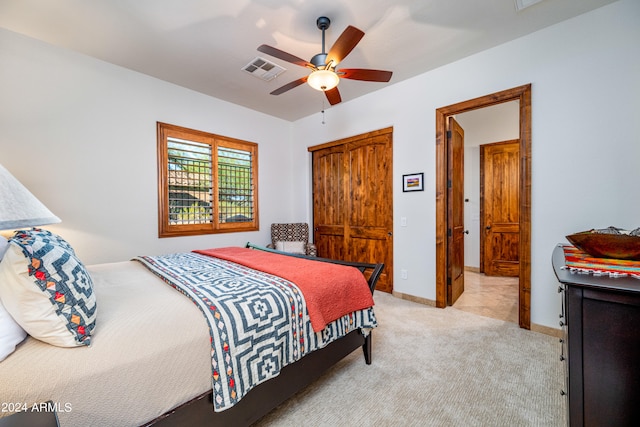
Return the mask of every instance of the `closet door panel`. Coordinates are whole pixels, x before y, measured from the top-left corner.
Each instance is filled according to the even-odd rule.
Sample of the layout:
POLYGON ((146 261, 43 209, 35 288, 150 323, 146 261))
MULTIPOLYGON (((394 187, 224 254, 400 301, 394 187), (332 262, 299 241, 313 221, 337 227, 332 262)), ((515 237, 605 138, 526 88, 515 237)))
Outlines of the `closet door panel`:
POLYGON ((347 144, 346 152, 348 159, 347 197, 349 208, 347 212, 347 227, 346 227, 348 255, 349 260, 365 262, 385 262, 385 268, 378 283, 378 289, 388 292, 392 291, 392 233, 393 229, 391 175, 391 150, 390 135, 379 135, 347 144))
POLYGON ((344 241, 345 235, 345 211, 347 207, 345 203, 344 180, 345 171, 344 164, 344 147, 331 147, 313 153, 313 187, 314 209, 314 242, 317 247, 319 256, 334 259, 345 259, 344 241))

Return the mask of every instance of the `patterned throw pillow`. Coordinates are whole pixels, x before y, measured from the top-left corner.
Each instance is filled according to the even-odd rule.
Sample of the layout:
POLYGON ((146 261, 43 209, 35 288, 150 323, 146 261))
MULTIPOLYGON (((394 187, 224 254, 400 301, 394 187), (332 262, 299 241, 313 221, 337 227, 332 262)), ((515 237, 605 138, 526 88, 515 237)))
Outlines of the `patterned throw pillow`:
POLYGON ((34 229, 19 231, 9 241, 9 247, 0 265, 0 297, 6 309, 21 327, 33 337, 56 346, 69 347, 89 345, 96 318, 96 301, 91 278, 72 248, 64 239, 45 230, 34 229))
POLYGON ((26 235, 37 236, 43 239, 49 240, 55 244, 58 245, 76 255, 74 250, 69 243, 60 236, 43 229, 37 229, 35 228, 31 230, 23 230, 21 233, 26 235))

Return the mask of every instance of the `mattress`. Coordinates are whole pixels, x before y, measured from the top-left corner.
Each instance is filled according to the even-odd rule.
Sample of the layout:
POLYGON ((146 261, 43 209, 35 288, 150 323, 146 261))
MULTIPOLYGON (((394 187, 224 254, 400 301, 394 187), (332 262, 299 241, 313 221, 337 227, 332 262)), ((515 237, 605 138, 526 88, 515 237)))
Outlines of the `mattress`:
MULTIPOLYGON (((143 424, 211 389, 211 376, 210 339, 208 327, 200 311, 193 303, 137 262, 129 261, 86 267, 93 280, 98 307, 97 320, 90 347, 61 348, 44 343, 29 337, 6 359, 0 363, 0 401, 7 407, 30 407, 36 402, 52 401, 57 409, 60 426, 126 426, 143 424)), ((0 417, 11 414, 7 412, 0 412, 0 417)))

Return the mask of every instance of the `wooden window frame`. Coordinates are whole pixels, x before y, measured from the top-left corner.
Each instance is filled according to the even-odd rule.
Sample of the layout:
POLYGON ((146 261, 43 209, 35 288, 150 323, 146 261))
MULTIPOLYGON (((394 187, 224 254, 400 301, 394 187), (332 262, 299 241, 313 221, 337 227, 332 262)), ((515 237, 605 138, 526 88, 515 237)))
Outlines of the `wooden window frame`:
POLYGON ((258 144, 165 123, 157 122, 158 200, 158 234, 160 238, 211 234, 233 232, 259 231, 258 196, 258 144), (210 222, 203 224, 170 224, 169 215, 168 138, 177 138, 206 144, 211 146, 212 152, 212 218, 210 222), (253 218, 249 221, 243 222, 220 222, 219 215, 218 178, 218 147, 230 148, 250 152, 251 154, 253 218))

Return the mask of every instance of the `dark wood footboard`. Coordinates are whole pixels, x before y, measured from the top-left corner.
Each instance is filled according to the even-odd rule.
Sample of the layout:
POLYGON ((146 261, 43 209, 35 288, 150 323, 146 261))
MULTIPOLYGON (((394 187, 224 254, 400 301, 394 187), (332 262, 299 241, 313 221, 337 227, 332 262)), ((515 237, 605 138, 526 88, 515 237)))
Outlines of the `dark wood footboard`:
POLYGON ((279 251, 265 247, 259 246, 248 242, 246 245, 247 248, 265 251, 299 258, 303 258, 311 260, 343 265, 355 267, 364 275, 368 282, 372 295, 377 283, 384 268, 384 264, 382 263, 377 264, 336 260, 325 258, 309 256, 301 254, 295 254, 279 251))
MULTIPOLYGON (((200 396, 182 405, 147 424, 158 427, 191 425, 222 426, 250 426, 272 410, 319 378, 325 371, 358 348, 362 348, 366 364, 372 364, 372 333, 365 337, 360 331, 356 330, 322 348, 307 355, 295 363, 284 367, 278 376, 257 386, 230 409, 220 412, 214 412, 211 391, 200 396)), ((284 253, 248 243, 246 247, 261 250, 320 261, 357 267, 366 277, 372 294, 385 264, 373 264, 349 262, 284 253)))

